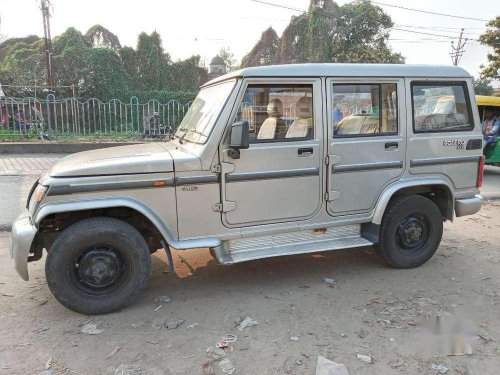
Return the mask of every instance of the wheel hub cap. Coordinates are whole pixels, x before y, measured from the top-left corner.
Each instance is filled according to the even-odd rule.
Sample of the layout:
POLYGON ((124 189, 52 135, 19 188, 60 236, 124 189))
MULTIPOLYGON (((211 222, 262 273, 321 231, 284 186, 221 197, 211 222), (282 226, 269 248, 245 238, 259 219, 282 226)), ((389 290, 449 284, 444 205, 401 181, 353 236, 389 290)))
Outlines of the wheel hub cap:
POLYGON ((116 253, 110 249, 102 248, 87 251, 82 257, 77 267, 77 271, 80 281, 87 286, 94 289, 101 289, 111 286, 119 277, 122 267, 122 263, 116 253))
POLYGON ((425 241, 427 234, 426 235, 427 230, 424 222, 421 218, 410 216, 403 221, 399 226, 397 233, 397 238, 398 242, 403 249, 410 250, 418 250, 425 241))

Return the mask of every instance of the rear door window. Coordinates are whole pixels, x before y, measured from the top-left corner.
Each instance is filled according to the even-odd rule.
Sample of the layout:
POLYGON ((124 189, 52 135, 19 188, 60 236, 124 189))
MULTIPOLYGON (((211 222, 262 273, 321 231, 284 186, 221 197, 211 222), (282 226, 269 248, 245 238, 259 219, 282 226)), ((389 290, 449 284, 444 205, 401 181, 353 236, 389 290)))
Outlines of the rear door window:
POLYGON ((418 82, 412 82, 413 125, 414 133, 464 131, 474 129, 473 120, 471 114, 471 109, 470 102, 465 82, 444 82, 440 83, 418 82))
POLYGON ((372 84, 333 84, 333 89, 332 93, 333 101, 332 105, 333 127, 333 133, 334 137, 349 137, 364 136, 391 135, 396 135, 398 130, 397 115, 397 86, 395 83, 383 84, 376 83, 372 84))

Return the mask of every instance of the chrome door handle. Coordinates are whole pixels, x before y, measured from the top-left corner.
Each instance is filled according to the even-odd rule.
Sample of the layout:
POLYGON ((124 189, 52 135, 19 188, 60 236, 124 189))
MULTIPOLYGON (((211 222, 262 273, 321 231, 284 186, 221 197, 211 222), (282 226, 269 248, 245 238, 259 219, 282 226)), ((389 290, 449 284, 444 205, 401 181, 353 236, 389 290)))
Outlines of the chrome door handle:
POLYGON ((298 151, 298 155, 301 156, 309 156, 313 154, 313 148, 299 148, 298 151))
POLYGON ((399 143, 397 142, 389 142, 385 143, 385 150, 388 151, 393 151, 398 149, 399 143))

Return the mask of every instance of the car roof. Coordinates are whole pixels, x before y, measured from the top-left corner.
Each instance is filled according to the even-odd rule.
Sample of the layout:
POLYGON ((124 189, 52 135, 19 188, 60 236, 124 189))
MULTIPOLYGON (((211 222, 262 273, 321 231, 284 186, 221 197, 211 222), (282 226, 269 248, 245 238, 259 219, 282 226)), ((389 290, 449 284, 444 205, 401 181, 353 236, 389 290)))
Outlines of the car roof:
POLYGON ((385 64, 347 64, 320 63, 316 64, 294 64, 265 66, 245 68, 219 77, 208 82, 203 86, 206 86, 229 79, 241 77, 359 77, 411 77, 434 78, 468 78, 472 76, 464 69, 456 66, 436 65, 385 64))

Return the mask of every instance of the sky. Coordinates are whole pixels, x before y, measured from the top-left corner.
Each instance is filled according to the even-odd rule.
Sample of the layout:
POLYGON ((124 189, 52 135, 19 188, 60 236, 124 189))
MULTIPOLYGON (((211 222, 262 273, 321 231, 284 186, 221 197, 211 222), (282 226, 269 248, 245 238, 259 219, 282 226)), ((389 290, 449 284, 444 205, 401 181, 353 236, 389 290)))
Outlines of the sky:
MULTIPOLYGON (((174 60, 186 58, 194 54, 199 54, 207 65, 222 47, 229 47, 238 60, 251 50, 263 31, 271 25, 281 35, 293 15, 297 15, 301 12, 266 5, 249 0, 193 0, 189 1, 145 0, 138 2, 119 0, 51 0, 53 7, 53 15, 51 19, 52 35, 56 36, 72 25, 83 32, 95 24, 101 24, 117 35, 123 45, 136 47, 138 33, 157 31, 162 37, 165 50, 169 52, 174 60)), ((478 76, 481 64, 486 62, 487 48, 474 41, 485 28, 486 22, 420 13, 381 5, 385 12, 391 16, 396 28, 434 34, 430 35, 395 30, 391 30, 390 45, 394 51, 402 53, 407 63, 424 64, 451 64, 451 38, 458 37, 461 28, 465 28, 465 36, 469 38, 460 65, 473 75, 478 76)), ((43 36, 42 20, 38 0, 0 0, 0 34, 4 37, 21 37, 32 34, 43 36)), ((383 3, 441 13, 488 20, 500 15, 499 0, 421 0, 417 2, 410 0, 379 0, 383 3)), ((308 9, 309 0, 268 0, 268 2, 299 9, 308 9)), ((339 6, 350 1, 337 0, 339 6)))

